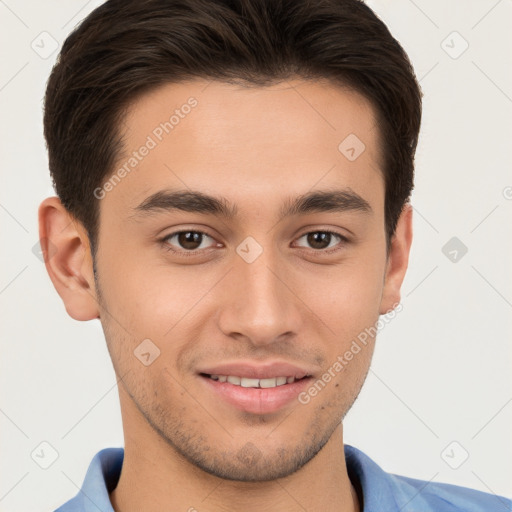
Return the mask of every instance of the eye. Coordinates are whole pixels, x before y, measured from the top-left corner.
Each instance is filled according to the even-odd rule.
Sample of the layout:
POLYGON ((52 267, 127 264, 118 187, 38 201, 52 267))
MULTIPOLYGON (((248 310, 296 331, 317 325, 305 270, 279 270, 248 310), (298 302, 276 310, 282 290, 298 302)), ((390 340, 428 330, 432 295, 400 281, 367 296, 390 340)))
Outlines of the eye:
MULTIPOLYGON (((298 240, 305 238, 308 245, 313 249, 317 251, 321 251, 329 253, 337 250, 340 248, 336 248, 333 250, 324 250, 327 249, 331 249, 332 247, 336 247, 336 245, 344 245, 339 243, 333 245, 332 242, 336 242, 336 240, 346 243, 350 242, 346 237, 338 233, 330 231, 315 231, 304 234, 298 240)), ((306 246, 298 244, 301 248, 306 246)))
POLYGON ((189 230, 185 230, 172 233, 161 239, 161 241, 167 250, 177 252, 187 252, 194 253, 194 251, 208 248, 207 244, 205 245, 208 239, 215 242, 214 239, 204 232, 189 230))

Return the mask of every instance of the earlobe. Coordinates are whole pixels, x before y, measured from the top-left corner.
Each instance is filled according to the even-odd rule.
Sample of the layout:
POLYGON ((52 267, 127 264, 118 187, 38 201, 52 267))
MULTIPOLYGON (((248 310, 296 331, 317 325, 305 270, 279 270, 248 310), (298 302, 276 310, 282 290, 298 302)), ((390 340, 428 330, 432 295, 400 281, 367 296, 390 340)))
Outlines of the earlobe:
POLYGON ((407 270, 413 232, 412 225, 412 207, 408 202, 404 207, 398 220, 395 232, 391 240, 391 245, 388 258, 383 291, 379 314, 385 314, 397 307, 400 301, 401 295, 400 290, 407 270))
POLYGON ((46 268, 53 285, 63 301, 67 312, 74 319, 84 321, 100 317, 94 281, 92 258, 87 232, 83 227, 64 207, 58 197, 48 197, 40 204, 38 214, 40 243, 44 258, 46 268))

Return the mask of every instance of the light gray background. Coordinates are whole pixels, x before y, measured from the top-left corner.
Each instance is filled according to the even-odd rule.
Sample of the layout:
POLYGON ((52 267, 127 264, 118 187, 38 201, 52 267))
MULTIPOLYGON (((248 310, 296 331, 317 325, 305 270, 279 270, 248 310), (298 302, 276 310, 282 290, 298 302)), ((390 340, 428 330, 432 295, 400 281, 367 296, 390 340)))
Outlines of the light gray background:
MULTIPOLYGON (((415 238, 409 270, 403 288, 403 310, 379 335, 373 363, 363 390, 345 421, 345 442, 363 450, 387 471, 422 479, 457 484, 503 495, 512 496, 512 403, 510 334, 512 299, 510 222, 512 211, 511 141, 512 87, 512 4, 511 0, 448 1, 376 0, 368 2, 410 54, 424 93, 424 114, 416 167, 416 188, 413 195, 415 238), (465 255, 451 247, 441 249, 455 236, 469 249, 465 255)), ((0 83, 2 157, 0 199, 1 250, 0 255, 1 366, 0 401, 1 454, 0 511, 51 511, 78 492, 92 456, 103 447, 124 445, 115 377, 98 321, 82 323, 69 319, 40 259, 31 251, 38 241, 37 208, 43 198, 52 194, 42 131, 42 100, 46 81, 58 51, 48 55, 100 1, 0 1, 2 72, 0 83), (52 452, 48 442, 59 455, 46 470, 39 466, 52 462, 52 452)))

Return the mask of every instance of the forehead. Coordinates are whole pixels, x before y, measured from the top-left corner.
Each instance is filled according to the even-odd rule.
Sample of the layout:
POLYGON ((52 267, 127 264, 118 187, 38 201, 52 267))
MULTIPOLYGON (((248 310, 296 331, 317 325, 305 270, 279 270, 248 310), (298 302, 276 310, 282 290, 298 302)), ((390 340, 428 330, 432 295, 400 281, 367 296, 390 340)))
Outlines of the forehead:
POLYGON ((109 194, 109 201, 122 201, 125 207, 133 207, 150 194, 164 188, 188 188, 231 197, 242 202, 249 196, 266 204, 273 196, 302 194, 316 185, 324 187, 348 187, 368 195, 376 194, 375 201, 383 193, 377 125, 373 109, 363 97, 354 91, 323 81, 292 80, 266 87, 246 87, 214 81, 195 80, 174 84, 167 84, 137 99, 129 108, 121 126, 125 149, 117 161, 114 171, 124 167, 123 178, 109 194))

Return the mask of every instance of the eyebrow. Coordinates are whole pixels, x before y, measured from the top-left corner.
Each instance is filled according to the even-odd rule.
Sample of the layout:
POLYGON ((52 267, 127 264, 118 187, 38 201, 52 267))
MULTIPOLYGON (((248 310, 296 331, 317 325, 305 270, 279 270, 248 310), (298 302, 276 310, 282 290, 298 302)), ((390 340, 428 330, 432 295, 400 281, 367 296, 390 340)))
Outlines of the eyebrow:
MULTIPOLYGON (((129 218, 145 217, 164 212, 180 211, 220 216, 228 220, 236 217, 238 210, 237 206, 224 197, 220 196, 212 196, 199 191, 187 190, 166 190, 156 192, 145 199, 137 206, 133 208, 134 212, 129 218)), ((279 220, 290 216, 303 215, 310 213, 335 212, 351 212, 355 211, 367 214, 373 213, 371 206, 366 200, 349 188, 332 190, 315 190, 293 198, 287 198, 281 208, 279 214, 279 220)))

